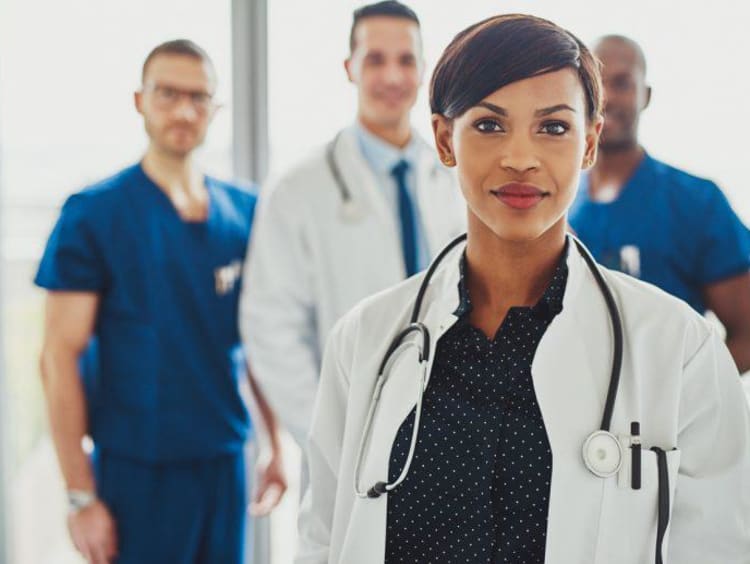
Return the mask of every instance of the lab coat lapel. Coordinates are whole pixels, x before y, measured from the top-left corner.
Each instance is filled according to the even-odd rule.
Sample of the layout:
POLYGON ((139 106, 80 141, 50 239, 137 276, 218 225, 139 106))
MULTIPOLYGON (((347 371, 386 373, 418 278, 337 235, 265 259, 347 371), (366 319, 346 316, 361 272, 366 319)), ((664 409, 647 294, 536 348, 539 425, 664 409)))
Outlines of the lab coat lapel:
POLYGON ((582 459, 582 446, 589 433, 599 429, 611 366, 591 359, 588 350, 611 349, 611 331, 605 303, 584 261, 571 241, 568 262, 569 272, 562 312, 553 320, 539 345, 532 367, 534 386, 552 450, 552 476, 548 518, 547 547, 547 562, 594 562, 599 520, 605 480, 596 478, 586 469, 582 459))
MULTIPOLYGON (((365 213, 373 213, 381 227, 380 236, 387 239, 388 243, 392 246, 397 257, 401 257, 402 253, 399 235, 400 229, 384 195, 373 172, 363 156, 353 126, 341 131, 340 137, 336 147, 336 158, 341 170, 342 176, 356 204, 362 207, 365 213)), ((400 278, 404 278, 406 274, 403 261, 400 261, 402 272, 400 278)))
MULTIPOLYGON (((417 349, 409 346, 396 353, 373 422, 371 438, 363 462, 359 487, 366 490, 379 481, 387 481, 391 449, 398 430, 416 403, 419 378, 417 349)), ((349 529, 345 535, 346 541, 341 554, 341 562, 382 563, 385 553, 387 494, 375 499, 355 499, 352 509, 349 529)), ((426 294, 420 318, 429 331, 431 352, 427 371, 431 370, 437 341, 457 319, 452 313, 458 306, 458 292, 457 287, 459 275, 458 261, 463 251, 463 245, 445 258, 445 264, 434 277, 426 294)))

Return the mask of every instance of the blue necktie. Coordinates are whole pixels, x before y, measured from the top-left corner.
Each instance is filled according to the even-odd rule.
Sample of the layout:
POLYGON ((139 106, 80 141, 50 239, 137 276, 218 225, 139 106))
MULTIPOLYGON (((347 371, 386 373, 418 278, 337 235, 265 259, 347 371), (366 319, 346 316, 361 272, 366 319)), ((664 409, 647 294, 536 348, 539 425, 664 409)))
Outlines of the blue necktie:
POLYGON ((407 276, 411 276, 417 272, 417 261, 416 224, 414 208, 411 197, 407 188, 406 175, 409 168, 409 164, 406 160, 401 160, 391 169, 391 174, 396 181, 398 189, 398 206, 401 228, 401 237, 402 247, 407 276))

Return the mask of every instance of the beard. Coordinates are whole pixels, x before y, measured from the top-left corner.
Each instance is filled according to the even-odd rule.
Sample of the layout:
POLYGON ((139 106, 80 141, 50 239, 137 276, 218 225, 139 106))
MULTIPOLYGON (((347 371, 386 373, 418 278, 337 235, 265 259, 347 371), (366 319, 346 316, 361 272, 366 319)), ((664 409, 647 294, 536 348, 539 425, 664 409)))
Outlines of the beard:
POLYGON ((609 153, 616 153, 630 150, 638 145, 636 138, 632 137, 607 140, 603 135, 599 142, 599 151, 606 154, 609 153))
POLYGON ((610 118, 614 121, 608 128, 606 120, 599 142, 599 149, 605 153, 615 153, 629 150, 638 145, 637 137, 638 119, 633 120, 633 116, 613 110, 610 118))
POLYGON ((159 127, 153 124, 146 122, 145 127, 147 133, 152 143, 158 147, 161 152, 165 153, 177 158, 184 158, 188 156, 202 144, 205 138, 205 130, 202 135, 198 128, 191 124, 172 123, 159 127), (176 131, 181 137, 181 131, 190 137, 183 142, 175 140, 173 133, 176 131))

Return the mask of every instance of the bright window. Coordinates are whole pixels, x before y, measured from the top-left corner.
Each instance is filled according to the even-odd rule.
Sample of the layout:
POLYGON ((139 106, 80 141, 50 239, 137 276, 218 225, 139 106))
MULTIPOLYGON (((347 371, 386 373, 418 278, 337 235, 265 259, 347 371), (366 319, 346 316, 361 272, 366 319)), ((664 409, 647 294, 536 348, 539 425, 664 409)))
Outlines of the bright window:
MULTIPOLYGON (((0 123, 2 191, 2 242, 3 310, 6 388, 9 393, 0 412, 9 442, 10 491, 4 511, 10 526, 10 563, 19 564, 80 562, 67 538, 62 484, 47 430, 37 365, 41 338, 43 293, 30 285, 36 266, 60 204, 68 194, 137 160, 146 146, 142 123, 133 106, 132 92, 139 87, 141 65, 149 50, 162 41, 182 37, 193 39, 205 48, 216 62, 219 78, 219 99, 226 102, 231 91, 230 2, 161 0, 31 2, 8 0, 0 3, 0 123)), ((208 170, 222 177, 231 176, 231 111, 228 103, 216 118, 201 158, 208 170)))
MULTIPOLYGON (((523 12, 545 17, 568 28, 586 43, 607 32, 625 34, 640 42, 646 54, 649 68, 648 78, 654 89, 651 107, 642 115, 641 136, 643 144, 655 157, 718 182, 747 223, 750 219, 750 194, 744 157, 750 149, 743 127, 750 117, 750 76, 740 70, 746 68, 746 9, 744 3, 721 0, 706 2, 669 0, 661 2, 646 1, 526 0, 474 0, 463 2, 416 0, 407 2, 421 18, 427 67, 425 87, 438 56, 454 35, 469 24, 499 13, 523 12)), ((347 82, 342 62, 348 54, 348 36, 352 10, 364 3, 354 0, 327 0, 324 4, 299 0, 274 0, 269 6, 269 76, 271 167, 278 173, 314 147, 325 142, 353 120, 356 104, 354 87, 347 82)), ((413 110, 413 122, 428 139, 430 134, 426 87, 413 110)))

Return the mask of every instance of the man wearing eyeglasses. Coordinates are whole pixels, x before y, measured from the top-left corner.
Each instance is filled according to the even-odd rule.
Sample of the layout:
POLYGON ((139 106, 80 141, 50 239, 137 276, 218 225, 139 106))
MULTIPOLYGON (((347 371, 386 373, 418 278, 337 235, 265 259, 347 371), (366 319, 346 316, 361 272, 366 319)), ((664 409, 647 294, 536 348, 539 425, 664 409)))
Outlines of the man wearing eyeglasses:
MULTIPOLYGON (((142 115, 150 143, 142 161, 68 198, 49 240, 35 282, 47 290, 45 339, 40 361, 52 435, 70 499, 69 530, 77 549, 92 563, 241 563, 246 509, 243 446, 250 430, 250 418, 239 392, 240 375, 248 374, 238 335, 237 310, 242 271, 255 204, 254 194, 202 174, 193 153, 201 145, 218 106, 212 101, 216 83, 214 67, 205 52, 191 41, 177 39, 154 48, 144 63, 141 89, 135 93, 135 108, 142 115), (90 457, 82 446, 82 438, 91 436, 95 450, 90 457)), ((260 473, 253 506, 255 513, 268 513, 285 489, 274 417, 250 376, 250 382, 263 426, 270 431, 271 457, 260 473)))

